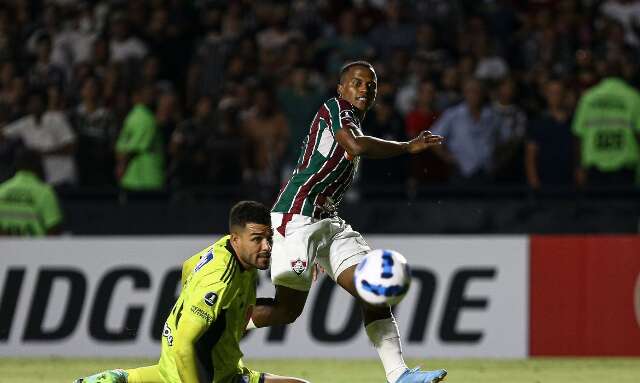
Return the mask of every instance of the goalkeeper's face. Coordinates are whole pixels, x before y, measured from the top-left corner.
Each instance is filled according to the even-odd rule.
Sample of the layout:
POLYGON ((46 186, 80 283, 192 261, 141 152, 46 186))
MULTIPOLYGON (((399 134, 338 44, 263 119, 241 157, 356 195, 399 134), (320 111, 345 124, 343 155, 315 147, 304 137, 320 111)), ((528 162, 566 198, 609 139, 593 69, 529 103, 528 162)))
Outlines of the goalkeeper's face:
POLYGON ((231 233, 231 239, 234 248, 242 264, 245 269, 252 268, 263 270, 267 269, 270 265, 270 259, 271 255, 273 231, 270 225, 252 223, 248 223, 242 228, 238 228, 231 233))

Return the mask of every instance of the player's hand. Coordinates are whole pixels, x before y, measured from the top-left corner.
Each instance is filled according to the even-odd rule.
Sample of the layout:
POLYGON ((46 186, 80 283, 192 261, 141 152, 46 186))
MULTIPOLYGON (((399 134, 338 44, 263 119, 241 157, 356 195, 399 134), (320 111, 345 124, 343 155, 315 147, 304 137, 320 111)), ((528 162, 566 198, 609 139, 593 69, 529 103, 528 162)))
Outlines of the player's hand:
POLYGON ((410 154, 414 154, 419 153, 425 150, 430 147, 442 144, 444 137, 437 135, 432 134, 429 130, 422 131, 417 137, 409 141, 407 150, 410 154))

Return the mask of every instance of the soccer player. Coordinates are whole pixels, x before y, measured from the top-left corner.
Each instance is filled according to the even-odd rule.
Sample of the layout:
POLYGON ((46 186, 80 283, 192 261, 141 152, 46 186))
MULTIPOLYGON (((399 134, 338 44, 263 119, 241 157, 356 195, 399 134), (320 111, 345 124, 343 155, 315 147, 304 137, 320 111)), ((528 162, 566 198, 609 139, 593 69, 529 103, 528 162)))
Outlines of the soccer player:
POLYGON ((252 201, 241 201, 231 209, 229 220, 230 235, 225 236, 186 261, 183 266, 183 289, 164 325, 160 360, 158 365, 128 370, 110 370, 79 380, 75 383, 309 383, 301 379, 285 377, 253 371, 243 365, 239 343, 250 317, 255 300, 257 269, 263 270, 269 268, 273 233, 269 210, 262 204, 252 201))
MULTIPOLYGON (((359 233, 338 216, 337 207, 353 180, 361 157, 384 158, 410 153, 415 154, 442 142, 442 137, 424 131, 408 142, 389 141, 363 135, 361 125, 367 111, 373 105, 377 91, 376 73, 370 62, 356 61, 345 65, 341 70, 337 88, 338 96, 327 101, 320 107, 313 120, 296 168, 286 185, 282 188, 273 208, 271 217, 275 230, 271 274, 276 289, 275 298, 258 298, 249 328, 292 323, 302 313, 312 281, 314 263, 320 264, 327 274, 354 297, 358 297, 354 283, 354 270, 365 254, 371 250, 359 233)), ((408 369, 403 359, 398 329, 390 308, 373 307, 361 301, 366 332, 380 357, 389 383, 432 383, 441 381, 447 374, 446 370, 427 371, 408 369)))

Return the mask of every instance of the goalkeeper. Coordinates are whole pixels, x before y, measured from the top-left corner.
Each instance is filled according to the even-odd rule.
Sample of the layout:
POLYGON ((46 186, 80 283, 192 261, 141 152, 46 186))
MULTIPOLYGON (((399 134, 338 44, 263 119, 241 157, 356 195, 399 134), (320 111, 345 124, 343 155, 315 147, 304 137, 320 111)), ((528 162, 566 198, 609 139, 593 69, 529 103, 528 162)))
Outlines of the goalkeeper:
POLYGON ((77 380, 77 383, 309 383, 301 379, 285 377, 253 371, 243 365, 239 343, 251 315, 256 293, 257 269, 263 270, 269 268, 271 252, 272 233, 269 209, 257 202, 243 200, 231 209, 229 220, 230 233, 184 262, 182 276, 183 290, 163 326, 161 359, 157 365, 127 370, 111 370, 77 380))

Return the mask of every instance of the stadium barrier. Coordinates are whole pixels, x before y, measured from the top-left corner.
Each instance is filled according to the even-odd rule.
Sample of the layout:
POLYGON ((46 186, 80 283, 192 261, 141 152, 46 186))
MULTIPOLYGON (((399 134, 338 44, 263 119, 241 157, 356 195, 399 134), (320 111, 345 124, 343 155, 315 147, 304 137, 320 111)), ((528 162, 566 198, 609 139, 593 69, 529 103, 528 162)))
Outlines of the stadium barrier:
MULTIPOLYGON (((404 254, 412 265, 413 285, 406 298, 395 310, 402 334, 405 354, 410 357, 477 357, 520 358, 532 355, 640 355, 640 238, 631 237, 420 236, 368 236, 367 240, 373 248, 392 248, 404 254)), ((163 321, 179 291, 180 265, 187 257, 208 245, 212 237, 145 237, 73 238, 34 240, 0 240, 0 356, 157 356, 163 321)), ((243 350, 248 357, 375 357, 361 324, 359 310, 350 297, 325 276, 314 284, 303 314, 293 325, 251 331, 243 341, 243 350)), ((273 290, 267 272, 260 275, 259 296, 272 296, 273 290)))

